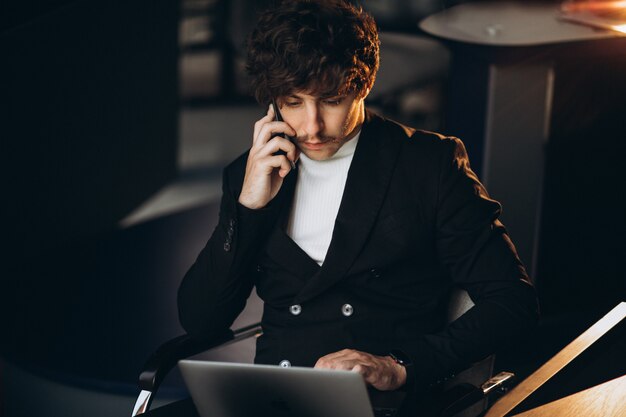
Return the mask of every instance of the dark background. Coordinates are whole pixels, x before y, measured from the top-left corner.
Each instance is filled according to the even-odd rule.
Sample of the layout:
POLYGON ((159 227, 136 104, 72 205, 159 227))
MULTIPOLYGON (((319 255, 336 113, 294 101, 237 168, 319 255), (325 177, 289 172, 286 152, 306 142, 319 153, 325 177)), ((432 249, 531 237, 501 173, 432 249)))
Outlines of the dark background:
MULTIPOLYGON (((219 183, 221 163, 185 172, 180 165, 180 116, 201 109, 224 109, 228 112, 253 107, 241 68, 243 39, 257 12, 270 2, 142 0, 98 2, 94 1, 42 1, 1 3, 0 12, 0 154, 3 184, 0 296, 0 356, 6 363, 0 370, 0 415, 28 415, 27 399, 16 400, 14 393, 32 384, 15 373, 18 368, 37 378, 129 398, 137 392, 134 380, 147 355, 161 342, 180 333, 175 310, 175 291, 183 274, 210 233, 216 218, 215 198, 126 228, 119 222, 171 182, 203 176, 219 183), (215 71, 201 69, 211 88, 196 88, 187 80, 183 59, 210 51, 220 57, 215 71), (181 29, 185 20, 199 17, 207 20, 209 37, 184 43, 181 29)), ((545 149, 546 161, 539 259, 535 279, 544 316, 536 335, 517 351, 501 357, 502 366, 516 367, 521 374, 528 372, 626 296, 626 281, 623 270, 626 213, 623 162, 626 149, 624 118, 626 111, 626 57, 623 47, 588 61, 576 56, 554 54, 558 71, 550 136, 545 149)), ((405 50, 398 53, 405 65, 415 62, 416 69, 400 90, 376 91, 368 105, 410 125, 462 136, 480 175, 481 139, 455 130, 460 122, 471 127, 484 107, 484 80, 471 66, 461 69, 462 79, 449 79, 448 45, 440 44, 431 57, 441 63, 434 75, 420 76, 421 60, 405 50), (452 93, 464 92, 468 102, 447 102, 452 93)), ((361 3, 376 16, 382 31, 424 39, 415 22, 429 14, 461 2, 448 1, 369 1, 361 3)), ((228 134, 209 140, 229 142, 228 134)))

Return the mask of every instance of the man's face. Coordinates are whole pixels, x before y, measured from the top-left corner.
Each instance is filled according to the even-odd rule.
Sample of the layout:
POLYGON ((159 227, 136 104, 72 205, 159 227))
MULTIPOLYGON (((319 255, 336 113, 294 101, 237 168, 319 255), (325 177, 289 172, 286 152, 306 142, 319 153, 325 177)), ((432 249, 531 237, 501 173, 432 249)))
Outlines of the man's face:
POLYGON ((312 160, 326 160, 333 156, 344 144, 355 136, 364 120, 364 97, 358 97, 356 93, 333 97, 319 97, 297 92, 280 100, 280 111, 284 120, 288 124, 297 132, 296 145, 300 151, 312 160))

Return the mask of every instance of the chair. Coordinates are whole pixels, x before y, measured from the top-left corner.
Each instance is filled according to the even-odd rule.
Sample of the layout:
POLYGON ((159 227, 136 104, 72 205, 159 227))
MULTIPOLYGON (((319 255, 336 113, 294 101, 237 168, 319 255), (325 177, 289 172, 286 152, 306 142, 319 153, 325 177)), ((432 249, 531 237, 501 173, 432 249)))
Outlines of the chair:
MULTIPOLYGON (((159 387, 170 370, 176 366, 177 362, 181 359, 196 355, 213 348, 222 347, 254 337, 259 337, 262 333, 261 323, 255 323, 236 330, 229 330, 209 341, 199 341, 186 335, 179 336, 164 343, 149 358, 139 376, 139 386, 141 391, 137 399, 132 413, 132 417, 142 414, 149 410, 153 399, 159 387)), ((507 373, 491 378, 495 356, 492 355, 473 365, 442 384, 443 392, 441 396, 441 403, 438 407, 438 414, 443 417, 475 417, 487 408, 488 396, 497 392, 509 382, 513 374, 507 373), (494 385, 494 379, 499 382, 494 385)), ((451 294, 447 315, 448 322, 454 321, 471 308, 474 304, 465 290, 455 289, 451 294)))
MULTIPOLYGON (((488 404, 487 395, 480 400, 466 404, 471 398, 463 398, 465 392, 470 393, 474 386, 480 386, 492 376, 495 359, 495 355, 492 355, 474 364, 469 368, 459 373, 452 379, 443 383, 443 388, 444 392, 457 392, 458 396, 453 394, 454 399, 444 406, 441 414, 451 413, 458 417, 471 417, 476 416, 486 409, 488 404), (463 408, 463 412, 453 413, 457 408, 463 408)), ((466 291, 454 288, 450 296, 450 300, 448 305, 447 318, 448 323, 454 321, 475 305, 466 291)))

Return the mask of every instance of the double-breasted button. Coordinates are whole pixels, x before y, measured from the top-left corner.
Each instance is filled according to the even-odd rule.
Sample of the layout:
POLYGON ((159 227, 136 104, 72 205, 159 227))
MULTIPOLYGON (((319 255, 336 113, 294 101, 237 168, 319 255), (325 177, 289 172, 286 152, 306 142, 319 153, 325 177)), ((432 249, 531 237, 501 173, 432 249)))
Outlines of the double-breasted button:
POLYGON ((289 360, 282 360, 279 364, 280 367, 286 368, 291 367, 291 364, 289 360))
POLYGON ((380 276, 380 274, 377 269, 373 268, 370 270, 370 274, 375 278, 379 278, 380 276))
POLYGON ((299 315, 301 313, 302 309, 301 305, 297 304, 290 306, 289 309, 290 313, 295 316, 299 315))
POLYGON ((345 303, 341 308, 341 311, 344 316, 348 317, 352 315, 354 311, 353 306, 350 304, 345 303))
POLYGON ((227 241, 227 242, 224 243, 223 247, 224 251, 229 252, 231 249, 231 243, 227 241))

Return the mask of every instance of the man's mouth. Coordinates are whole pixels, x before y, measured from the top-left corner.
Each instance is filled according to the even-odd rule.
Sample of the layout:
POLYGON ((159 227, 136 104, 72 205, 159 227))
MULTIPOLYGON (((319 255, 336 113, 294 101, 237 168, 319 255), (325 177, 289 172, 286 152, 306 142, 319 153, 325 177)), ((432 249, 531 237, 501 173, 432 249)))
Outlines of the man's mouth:
POLYGON ((299 143, 303 148, 311 150, 318 150, 322 149, 329 144, 335 142, 335 138, 324 138, 323 140, 316 142, 303 141, 299 143))
POLYGON ((319 150, 325 147, 327 143, 325 142, 319 142, 315 143, 307 142, 302 142, 301 145, 303 147, 306 149, 311 150, 319 150))

